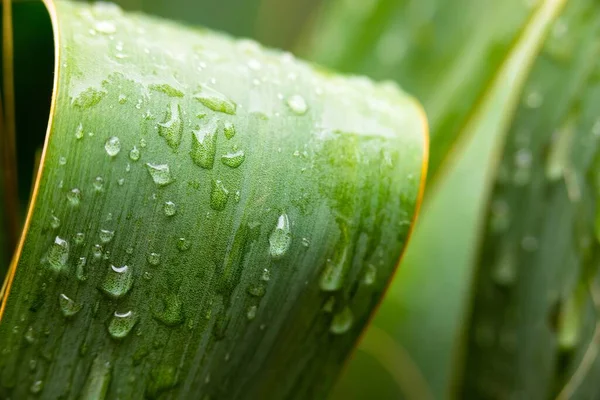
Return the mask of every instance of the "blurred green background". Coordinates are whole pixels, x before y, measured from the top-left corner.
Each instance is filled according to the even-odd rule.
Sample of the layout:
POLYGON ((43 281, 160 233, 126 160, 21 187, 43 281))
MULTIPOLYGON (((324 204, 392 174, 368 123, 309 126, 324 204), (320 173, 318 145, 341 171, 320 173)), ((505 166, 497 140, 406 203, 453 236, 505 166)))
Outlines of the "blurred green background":
POLYGON ((342 72, 362 74, 378 80, 392 80, 419 99, 427 112, 431 133, 429 177, 422 212, 405 258, 381 307, 331 396, 335 399, 550 399, 600 399, 600 327, 597 316, 599 307, 600 219, 596 211, 600 189, 598 143, 600 136, 600 65, 600 2, 594 0, 120 0, 121 7, 204 26, 240 37, 249 37, 342 72))

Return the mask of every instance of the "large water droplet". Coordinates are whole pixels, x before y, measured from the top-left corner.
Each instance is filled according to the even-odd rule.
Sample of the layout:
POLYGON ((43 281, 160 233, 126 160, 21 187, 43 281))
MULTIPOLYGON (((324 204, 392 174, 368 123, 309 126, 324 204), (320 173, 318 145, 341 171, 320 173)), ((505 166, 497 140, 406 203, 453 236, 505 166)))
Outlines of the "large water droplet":
POLYGON ((164 83, 162 84, 150 84, 149 87, 152 90, 158 91, 165 94, 170 97, 184 97, 184 93, 183 92, 168 84, 164 83))
POLYGON ((236 168, 238 167, 244 162, 245 158, 245 154, 243 150, 240 150, 233 152, 222 155, 221 160, 223 164, 232 168, 236 168))
POLYGON ((307 103, 303 97, 299 95, 293 95, 287 99, 287 104, 292 111, 296 114, 298 115, 302 115, 306 113, 308 109, 307 103))
POLYGON ((109 230, 101 229, 99 235, 99 237, 102 243, 108 243, 113 239, 114 235, 114 231, 109 230))
POLYGON ((330 329, 331 334, 343 334, 349 331, 353 324, 354 318, 352 311, 347 306, 343 310, 335 314, 331 322, 330 329))
POLYGON ((109 156, 114 157, 120 152, 121 148, 121 144, 119 138, 115 136, 113 136, 108 139, 105 143, 105 148, 106 152, 109 156))
POLYGON ((288 215, 284 213, 279 216, 276 226, 269 237, 269 249, 271 257, 275 259, 279 259, 285 256, 291 244, 292 238, 289 220, 288 215))
POLYGON ((207 122, 204 126, 192 131, 192 141, 190 155, 194 163, 199 166, 206 169, 210 169, 213 167, 217 145, 217 132, 218 128, 217 121, 213 119, 207 122))
POLYGON ((59 304, 62 314, 66 317, 72 317, 78 313, 81 310, 82 306, 64 294, 60 294, 59 299, 59 304))
POLYGON ((176 207, 175 203, 171 201, 166 201, 163 206, 163 210, 166 216, 170 217, 175 215, 176 213, 176 207))
POLYGON ((173 179, 168 164, 160 164, 146 163, 147 169, 153 180, 155 184, 161 186, 165 186, 173 182, 173 179))
POLYGON ((227 203, 229 195, 229 191, 225 187, 222 181, 213 179, 211 183, 210 205, 214 210, 219 211, 223 210, 227 203))
POLYGON ((57 236, 56 236, 48 251, 47 257, 47 261, 50 268, 58 272, 63 270, 66 266, 68 260, 69 254, 69 243, 65 240, 57 236))
POLYGON ((109 297, 116 299, 121 298, 127 294, 131 288, 133 283, 133 273, 132 269, 126 265, 119 267, 111 265, 100 287, 101 290, 109 297))
POLYGON ((184 322, 183 308, 183 304, 177 295, 173 294, 168 294, 163 298, 161 310, 156 310, 153 314, 154 318, 160 322, 167 326, 175 326, 180 324, 184 322))
POLYGON ((202 86, 199 92, 195 93, 193 97, 200 102, 205 106, 214 111, 228 114, 233 115, 236 113, 236 104, 225 95, 213 89, 206 86, 202 86))
POLYGON ((138 319, 136 314, 132 311, 127 311, 129 312, 121 313, 115 312, 109 323, 108 327, 108 331, 111 337, 118 340, 122 339, 129 335, 129 334, 137 322, 138 319))
POLYGON ((179 145, 181 141, 183 132, 183 122, 181 116, 181 108, 178 103, 172 102, 166 113, 165 120, 158 124, 159 135, 163 137, 167 143, 172 149, 176 149, 179 145))
POLYGON ((234 124, 228 121, 227 120, 224 124, 224 129, 223 127, 225 137, 228 139, 232 139, 235 135, 236 134, 236 130, 234 124))

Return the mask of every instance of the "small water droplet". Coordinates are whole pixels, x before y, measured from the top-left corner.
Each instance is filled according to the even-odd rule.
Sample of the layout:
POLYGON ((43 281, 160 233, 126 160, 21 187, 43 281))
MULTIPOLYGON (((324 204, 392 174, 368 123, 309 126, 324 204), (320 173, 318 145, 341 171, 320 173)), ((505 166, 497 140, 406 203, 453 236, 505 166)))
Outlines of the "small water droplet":
POLYGON ((81 191, 77 188, 73 188, 72 190, 67 193, 67 199, 69 203, 71 206, 76 207, 80 205, 81 199, 81 191))
POLYGON ((36 380, 31 384, 30 388, 30 392, 33 394, 38 394, 42 391, 43 387, 43 381, 41 380, 36 380))
POLYGON ((245 158, 245 154, 243 150, 237 150, 239 151, 229 153, 222 155, 221 160, 223 164, 232 168, 236 168, 238 167, 244 162, 245 158))
POLYGON ((133 273, 132 269, 126 265, 119 267, 111 265, 100 287, 101 290, 109 297, 116 299, 121 298, 127 294, 131 288, 133 283, 133 273))
POLYGON ((335 305, 335 298, 334 296, 330 296, 327 301, 323 306, 323 311, 327 313, 332 313, 335 305))
POLYGON ((164 214, 169 217, 174 216, 176 213, 176 207, 175 203, 171 201, 168 201, 164 203, 163 208, 164 214))
POLYGON ((354 317, 350 308, 346 307, 341 311, 334 315, 330 327, 330 332, 333 334, 343 334, 349 331, 352 326, 354 321, 354 317))
POLYGON ((126 103, 127 101, 127 96, 123 94, 120 94, 118 98, 119 105, 120 103, 121 105, 126 103))
POLYGON ((301 241, 302 245, 307 248, 310 246, 310 240, 308 238, 304 237, 303 237, 301 241))
POLYGON ((96 32, 104 34, 114 34, 116 31, 116 26, 113 21, 104 20, 102 21, 96 21, 94 25, 94 28, 96 32))
POLYGON ((103 99, 107 92, 91 87, 89 87, 72 100, 72 105, 83 110, 91 108, 97 104, 103 99))
POLYGON ((144 138, 140 138, 139 143, 141 148, 145 148, 147 145, 147 143, 145 139, 144 138))
POLYGON ((152 273, 148 271, 145 271, 143 275, 144 279, 149 280, 151 280, 153 277, 152 273))
POLYGON ((87 280, 87 276, 85 270, 85 266, 86 268, 87 261, 86 257, 80 257, 78 260, 76 267, 76 277, 79 281, 83 281, 87 280))
POLYGON ((176 246, 179 251, 187 251, 191 247, 191 243, 185 238, 182 237, 177 239, 177 243, 176 246))
POLYGON ((103 191, 104 187, 104 179, 101 177, 99 176, 95 178, 93 183, 93 187, 95 191, 99 192, 103 191))
POLYGON ((160 264, 161 255, 160 254, 155 252, 152 252, 148 254, 147 259, 148 263, 153 266, 156 266, 160 264))
POLYGON ((62 156, 59 159, 59 165, 66 165, 67 161, 66 157, 62 156))
POLYGON ((36 339, 35 336, 35 332, 32 326, 29 326, 24 336, 27 343, 32 344, 34 343, 36 339))
POLYGON ((205 106, 214 111, 228 114, 233 115, 236 113, 236 104, 225 95, 213 89, 206 86, 201 86, 200 91, 196 93, 193 97, 205 106))
POLYGON ((108 139, 105 143, 105 148, 106 152, 110 157, 114 157, 120 152, 121 148, 121 144, 119 138, 115 136, 113 136, 108 139))
POLYGON ((102 246, 98 244, 96 244, 93 246, 92 253, 92 254, 95 260, 100 259, 102 255, 102 246))
POLYGON ((130 150, 129 154, 129 158, 133 161, 138 161, 140 158, 140 150, 135 146, 130 150))
POLYGON ((264 286, 259 284, 260 285, 254 285, 249 287, 247 291, 251 296, 257 297, 261 297, 265 295, 266 291, 266 290, 264 286))
POLYGON ((364 273, 363 278, 363 283, 366 285, 371 285, 375 282, 376 278, 376 275, 377 271, 374 265, 370 264, 368 264, 364 273))
POLYGON ((50 268, 58 272, 66 268, 67 263, 69 255, 69 245, 67 241, 63 239, 58 236, 56 236, 48 251, 47 258, 48 263, 50 268))
POLYGON ((50 218, 50 225, 52 229, 57 229, 60 227, 61 223, 60 219, 57 217, 53 215, 50 218))
POLYGON ((343 222, 342 220, 338 220, 341 235, 334 249, 333 255, 331 259, 328 259, 321 275, 319 283, 321 290, 328 292, 335 291, 341 289, 344 283, 350 264, 350 260, 348 260, 348 251, 349 235, 347 223, 343 222))
POLYGON ((296 114, 299 115, 303 115, 307 112, 308 108, 307 104, 305 100, 302 96, 298 95, 293 95, 287 99, 287 104, 290 109, 296 114))
POLYGON ((275 228, 269 237, 270 251, 270 255, 275 259, 279 259, 285 256, 291 244, 292 238, 289 221, 288 215, 284 213, 279 216, 276 227, 275 228))
POLYGON ((81 310, 82 306, 64 294, 60 294, 59 299, 59 303, 61 311, 64 316, 68 318, 74 316, 81 310))
POLYGON ((113 339, 119 340, 123 339, 128 336, 137 322, 138 318, 134 312, 130 310, 124 313, 115 312, 112 317, 109 323, 108 327, 108 331, 110 335, 113 339))
POLYGON ((159 135, 164 138, 168 145, 170 147, 175 150, 179 145, 181 141, 183 133, 183 123, 181 115, 181 108, 178 103, 172 102, 166 113, 164 122, 158 123, 158 127, 159 135))
POLYGON ((266 267, 263 271, 261 278, 264 281, 269 281, 270 279, 270 272, 266 267))
POLYGON ((223 210, 227 203, 229 195, 229 191, 225 187, 222 181, 213 179, 211 183, 210 205, 214 210, 219 211, 223 210))
POLYGON ((173 294, 169 294, 163 297, 162 304, 162 310, 156 310, 153 314, 154 318, 165 325, 170 327, 178 325, 184 322, 185 319, 183 313, 183 304, 177 295, 173 294))
POLYGON ((257 306, 255 305, 251 305, 253 306, 248 307, 246 315, 248 320, 252 320, 255 319, 257 311, 257 306))
POLYGON ((120 178, 117 180, 117 184, 120 186, 123 186, 125 182, 125 179, 124 178, 120 178))
POLYGON ((100 241, 103 243, 108 243, 113 239, 114 235, 115 232, 110 230, 101 229, 99 235, 100 241))
POLYGON ((172 178, 169 166, 166 164, 160 164, 146 163, 147 169, 153 180, 155 184, 161 186, 165 186, 173 182, 173 178, 172 178))
POLYGON ((236 132, 236 130, 234 124, 228 121, 224 122, 224 134, 227 139, 231 139, 235 136, 236 132))
POLYGON ((217 132, 218 128, 217 121, 213 119, 208 122, 204 125, 196 130, 192 130, 192 141, 190 155, 194 163, 199 166, 206 169, 212 169, 216 153, 217 143, 217 132))
POLYGON ((75 133, 75 138, 79 140, 83 138, 84 137, 84 133, 82 124, 80 123, 77 127, 75 133))

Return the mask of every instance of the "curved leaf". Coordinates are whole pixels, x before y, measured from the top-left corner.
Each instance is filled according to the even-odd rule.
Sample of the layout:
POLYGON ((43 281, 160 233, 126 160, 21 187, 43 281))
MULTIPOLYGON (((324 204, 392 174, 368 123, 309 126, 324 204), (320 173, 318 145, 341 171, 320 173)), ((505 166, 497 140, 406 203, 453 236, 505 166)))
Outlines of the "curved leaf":
POLYGON ((49 6, 57 43, 54 91, 49 131, 23 238, 9 276, 9 291, 2 301, 0 331, 0 397, 22 398, 37 392, 48 398, 250 398, 321 398, 326 394, 386 286, 407 239, 418 204, 427 147, 423 116, 418 104, 391 85, 376 85, 365 79, 340 77, 257 45, 127 12, 105 3, 88 5, 59 2, 49 6))

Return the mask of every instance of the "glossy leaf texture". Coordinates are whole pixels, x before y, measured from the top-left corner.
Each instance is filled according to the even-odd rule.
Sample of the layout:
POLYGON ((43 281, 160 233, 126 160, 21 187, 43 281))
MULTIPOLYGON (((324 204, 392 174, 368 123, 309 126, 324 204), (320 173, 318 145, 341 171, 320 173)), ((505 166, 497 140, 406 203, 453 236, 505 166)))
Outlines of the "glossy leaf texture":
MULTIPOLYGON (((545 1, 537 4, 519 32, 504 59, 491 73, 493 79, 481 86, 481 98, 466 112, 467 122, 456 132, 446 128, 438 131, 438 135, 452 135, 457 141, 427 193, 422 215, 402 265, 380 310, 359 347, 358 357, 349 366, 347 373, 338 386, 336 393, 340 398, 363 398, 377 390, 378 397, 385 398, 403 396, 410 399, 433 398, 445 398, 456 393, 456 377, 460 375, 464 334, 469 313, 469 303, 482 230, 493 182, 512 122, 533 63, 549 35, 556 34, 549 27, 558 18, 565 3, 561 1, 545 1), (365 384, 357 378, 366 374, 380 383, 371 387, 365 384)), ((460 9, 461 2, 444 2, 444 7, 460 9)), ((423 65, 423 68, 442 68, 443 61, 433 66, 423 65)), ((438 94, 432 86, 427 94, 433 98, 438 94)), ((432 140, 432 151, 439 145, 434 136, 432 140)), ((395 2, 406 6, 419 7, 414 3, 395 2)), ((453 34, 450 30, 446 35, 441 31, 439 40, 453 34)), ((502 6, 485 3, 489 10, 502 6)), ((454 96, 453 101, 462 102, 461 96, 454 96)), ((409 60, 413 55, 409 52, 403 60, 409 60)), ((448 75, 436 79, 451 79, 448 75)), ((443 25, 436 25, 436 29, 442 30, 443 25)))
POLYGON ((488 208, 473 290, 472 313, 469 325, 461 396, 479 398, 507 398, 517 396, 530 398, 590 399, 599 397, 598 377, 600 366, 597 351, 599 334, 596 330, 598 311, 598 270, 600 251, 597 223, 600 120, 597 104, 600 100, 600 72, 597 61, 600 54, 600 5, 595 1, 575 0, 568 2, 533 69, 521 99, 521 105, 512 123, 488 208))
POLYGON ((339 76, 311 66, 288 54, 262 49, 258 44, 127 12, 107 3, 88 5, 60 1, 50 6, 57 42, 56 77, 49 133, 23 241, 10 273, 10 291, 3 300, 0 328, 0 397, 23 398, 35 393, 45 398, 324 398, 386 287, 408 238, 423 184, 427 150, 427 128, 419 104, 392 84, 375 84, 365 78, 339 76))
POLYGON ((476 107, 485 96, 497 72, 529 20, 544 2, 533 0, 378 0, 372 1, 350 0, 338 0, 325 3, 312 26, 308 28, 300 47, 301 53, 309 58, 340 71, 366 74, 377 79, 389 79, 397 81, 423 103, 431 125, 431 151, 428 183, 435 182, 445 160, 462 134, 476 107))

